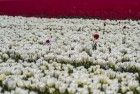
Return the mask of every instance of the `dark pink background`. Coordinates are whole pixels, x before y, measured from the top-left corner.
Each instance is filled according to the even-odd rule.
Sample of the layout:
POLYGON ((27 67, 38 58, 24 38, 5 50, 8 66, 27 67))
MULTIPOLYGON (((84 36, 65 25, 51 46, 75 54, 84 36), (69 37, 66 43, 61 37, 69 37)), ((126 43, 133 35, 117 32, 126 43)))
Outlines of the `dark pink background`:
POLYGON ((49 17, 58 17, 56 18, 65 17, 75 17, 92 18, 111 19, 140 19, 140 0, 0 0, 0 15, 5 15, 18 16, 16 15, 25 16, 30 16, 49 17))

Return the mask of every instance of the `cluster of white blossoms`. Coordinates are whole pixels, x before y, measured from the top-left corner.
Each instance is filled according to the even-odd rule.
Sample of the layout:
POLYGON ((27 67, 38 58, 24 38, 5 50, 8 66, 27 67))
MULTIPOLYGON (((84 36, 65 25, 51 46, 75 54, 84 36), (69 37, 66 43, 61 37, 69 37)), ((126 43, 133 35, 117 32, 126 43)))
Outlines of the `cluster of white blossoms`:
POLYGON ((0 94, 140 94, 140 21, 124 20, 108 20, 86 19, 65 19, 43 18, 37 18, 33 17, 27 18, 23 17, 19 17, 0 16, 0 94), (92 38, 92 33, 98 32, 99 36, 99 40, 97 43, 97 48, 95 51, 92 47, 93 43, 92 38))

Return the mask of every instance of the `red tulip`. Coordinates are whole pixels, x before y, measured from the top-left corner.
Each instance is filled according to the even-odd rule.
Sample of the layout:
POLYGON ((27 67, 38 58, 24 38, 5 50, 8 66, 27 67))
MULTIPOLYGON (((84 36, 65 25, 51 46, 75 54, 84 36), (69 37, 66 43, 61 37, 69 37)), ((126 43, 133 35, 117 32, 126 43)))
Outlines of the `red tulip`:
POLYGON ((50 40, 48 38, 46 41, 47 44, 50 44, 50 40))
POLYGON ((92 35, 95 40, 99 39, 99 34, 97 33, 96 33, 92 34, 92 35))
POLYGON ((126 26, 123 26, 123 29, 126 29, 126 26))
POLYGON ((54 38, 53 40, 52 37, 49 38, 47 38, 44 43, 45 44, 50 45, 54 42, 55 42, 54 38))
POLYGON ((47 45, 51 45, 51 40, 50 39, 46 39, 43 43, 43 44, 49 46, 47 45))
POLYGON ((95 50, 97 49, 97 43, 99 38, 99 34, 98 33, 94 33, 92 34, 93 40, 93 46, 92 44, 93 50, 95 50))

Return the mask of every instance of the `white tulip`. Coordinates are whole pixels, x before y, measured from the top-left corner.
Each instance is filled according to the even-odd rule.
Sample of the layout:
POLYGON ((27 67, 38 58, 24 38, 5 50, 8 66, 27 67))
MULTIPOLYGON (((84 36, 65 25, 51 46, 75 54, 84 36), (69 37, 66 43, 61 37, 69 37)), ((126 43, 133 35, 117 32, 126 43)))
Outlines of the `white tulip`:
POLYGON ((28 94, 28 90, 23 89, 19 88, 17 88, 16 87, 15 92, 14 94, 28 94))
POLYGON ((44 92, 46 88, 46 85, 43 83, 39 83, 39 88, 41 92, 44 92))
POLYGON ((6 60, 10 57, 6 54, 7 53, 3 54, 3 58, 7 59, 6 60))
POLYGON ((53 87, 51 86, 55 85, 56 81, 55 83, 55 79, 49 78, 51 79, 47 79, 47 84, 49 87, 53 87))
POLYGON ((131 91, 130 91, 125 94, 135 94, 131 91))
POLYGON ((55 91, 55 88, 49 88, 49 92, 52 93, 56 92, 55 91))
POLYGON ((134 89, 138 87, 140 85, 138 81, 129 81, 128 86, 131 88, 129 89, 134 89))
POLYGON ((24 84, 22 80, 18 80, 17 82, 17 86, 20 87, 24 87, 24 84))
POLYGON ((66 84, 62 84, 60 88, 59 86, 59 89, 60 93, 65 93, 67 86, 66 84))
POLYGON ((7 84, 8 89, 15 89, 16 87, 16 81, 13 79, 7 79, 9 80, 5 81, 6 86, 7 84))
POLYGON ((5 74, 0 74, 0 81, 1 81, 5 80, 6 76, 5 74))

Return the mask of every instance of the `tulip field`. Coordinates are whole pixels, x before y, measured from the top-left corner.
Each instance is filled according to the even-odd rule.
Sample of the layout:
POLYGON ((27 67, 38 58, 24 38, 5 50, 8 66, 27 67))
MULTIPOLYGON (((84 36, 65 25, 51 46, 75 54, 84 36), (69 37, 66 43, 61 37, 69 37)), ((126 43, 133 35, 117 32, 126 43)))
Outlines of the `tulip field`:
POLYGON ((71 18, 44 18, 28 17, 14 16, 16 17, 8 16, 0 16, 0 94, 140 94, 140 20, 105 20, 93 19, 71 18))

